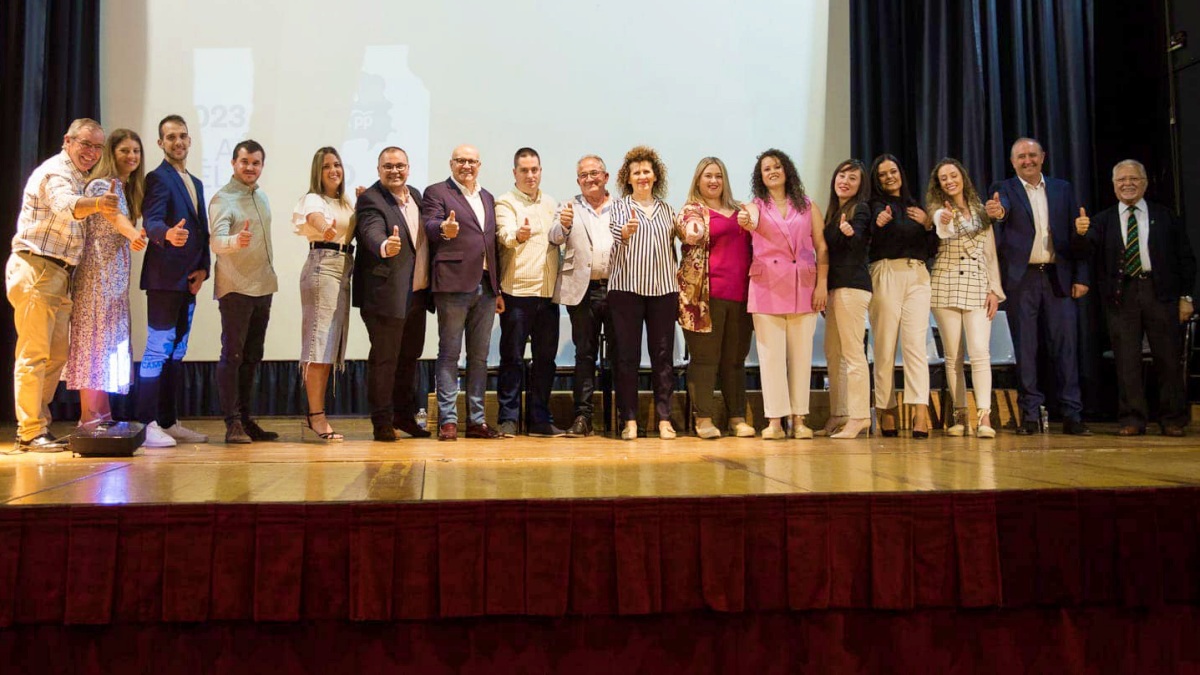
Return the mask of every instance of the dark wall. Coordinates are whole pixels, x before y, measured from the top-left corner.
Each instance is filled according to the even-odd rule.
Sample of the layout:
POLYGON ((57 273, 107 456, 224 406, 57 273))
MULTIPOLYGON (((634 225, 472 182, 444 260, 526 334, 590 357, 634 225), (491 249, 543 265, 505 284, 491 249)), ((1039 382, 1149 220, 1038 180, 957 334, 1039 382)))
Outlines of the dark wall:
MULTIPOLYGON (((1187 45, 1173 51, 1167 56, 1174 86, 1175 138, 1179 191, 1182 196, 1180 207, 1185 217, 1194 247, 1200 240, 1200 158, 1200 3, 1195 0, 1167 0, 1170 33, 1186 32, 1187 45)), ((1200 295, 1199 282, 1194 295, 1200 295)))

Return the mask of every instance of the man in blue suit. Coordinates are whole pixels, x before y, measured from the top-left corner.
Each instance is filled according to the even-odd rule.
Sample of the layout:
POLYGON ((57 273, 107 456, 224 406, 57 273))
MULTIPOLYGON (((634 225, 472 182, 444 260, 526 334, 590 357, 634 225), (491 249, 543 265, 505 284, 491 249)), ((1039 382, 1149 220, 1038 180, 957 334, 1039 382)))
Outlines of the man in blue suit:
POLYGON ((207 436, 186 428, 177 420, 175 400, 181 380, 181 362, 186 352, 197 292, 209 275, 210 258, 207 216, 202 183, 188 172, 186 166, 191 140, 185 120, 180 115, 169 115, 160 122, 158 146, 164 151, 164 161, 146 176, 146 194, 143 207, 144 228, 149 238, 141 273, 140 288, 147 292, 148 335, 139 370, 137 417, 146 425, 146 447, 169 447, 181 443, 207 443, 207 436))
POLYGON ((1077 211, 1073 189, 1067 181, 1042 175, 1045 154, 1038 140, 1022 137, 1013 144, 1009 158, 1017 176, 994 184, 989 191, 993 194, 984 207, 993 220, 1003 286, 1008 298, 1007 315, 1017 352, 1019 424, 1017 434, 1030 434, 1038 431, 1039 409, 1046 399, 1038 383, 1039 335, 1044 335, 1056 370, 1059 398, 1065 434, 1088 435, 1092 433, 1081 420, 1082 404, 1077 361, 1076 300, 1088 293, 1089 273, 1085 242, 1076 234, 1073 214, 1077 211))

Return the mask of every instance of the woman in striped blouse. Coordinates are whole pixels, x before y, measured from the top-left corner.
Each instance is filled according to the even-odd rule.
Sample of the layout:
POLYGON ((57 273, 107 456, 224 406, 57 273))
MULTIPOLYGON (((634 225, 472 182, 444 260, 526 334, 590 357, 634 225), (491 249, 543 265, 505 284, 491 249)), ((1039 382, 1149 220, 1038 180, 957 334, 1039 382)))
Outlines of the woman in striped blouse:
POLYGON ((673 210, 662 200, 667 192, 666 169, 656 151, 646 146, 637 146, 627 153, 617 175, 617 185, 622 197, 613 201, 610 211, 610 225, 615 241, 612 255, 608 299, 613 318, 618 357, 615 372, 616 403, 623 426, 621 438, 634 441, 638 434, 637 424, 638 372, 643 324, 646 332, 652 371, 652 383, 660 438, 673 439, 677 435, 670 421, 670 399, 673 392, 674 377, 672 360, 678 291, 675 275, 677 260, 674 238, 678 235, 673 210))

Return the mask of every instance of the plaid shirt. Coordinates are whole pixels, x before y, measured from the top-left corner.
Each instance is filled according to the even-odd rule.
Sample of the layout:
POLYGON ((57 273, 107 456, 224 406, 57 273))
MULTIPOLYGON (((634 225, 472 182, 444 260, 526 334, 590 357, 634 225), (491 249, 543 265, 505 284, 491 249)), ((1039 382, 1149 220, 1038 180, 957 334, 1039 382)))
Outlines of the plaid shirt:
POLYGON ((73 212, 77 201, 82 198, 86 183, 86 174, 78 169, 65 150, 45 161, 34 171, 25 186, 22 204, 11 248, 13 252, 24 251, 60 259, 71 265, 78 264, 84 248, 84 231, 82 221, 75 219, 73 212))

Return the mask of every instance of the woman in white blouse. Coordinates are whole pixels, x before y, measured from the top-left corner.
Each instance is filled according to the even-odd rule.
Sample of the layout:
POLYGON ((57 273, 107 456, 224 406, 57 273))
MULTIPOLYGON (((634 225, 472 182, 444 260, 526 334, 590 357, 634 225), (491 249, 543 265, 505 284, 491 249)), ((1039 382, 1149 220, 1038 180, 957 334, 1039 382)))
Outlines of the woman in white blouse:
POLYGON ((346 193, 343 167, 337 149, 322 146, 314 155, 311 168, 309 192, 298 201, 293 214, 294 233, 309 239, 309 253, 301 273, 300 288, 302 307, 302 323, 300 363, 308 401, 307 422, 302 426, 326 442, 339 442, 344 437, 334 431, 325 416, 325 395, 330 374, 334 366, 343 368, 350 306, 350 284, 353 260, 354 206, 346 193))
POLYGON ((964 335, 970 360, 977 409, 976 434, 979 438, 995 438, 995 432, 990 423, 991 379, 990 350, 991 322, 1004 295, 1002 290, 993 229, 975 188, 961 163, 954 159, 942 159, 935 167, 929 179, 926 197, 927 210, 934 213, 935 228, 940 241, 931 276, 931 308, 938 325, 945 354, 946 376, 955 410, 953 424, 947 430, 947 436, 961 436, 968 432, 966 387, 962 346, 964 335))

